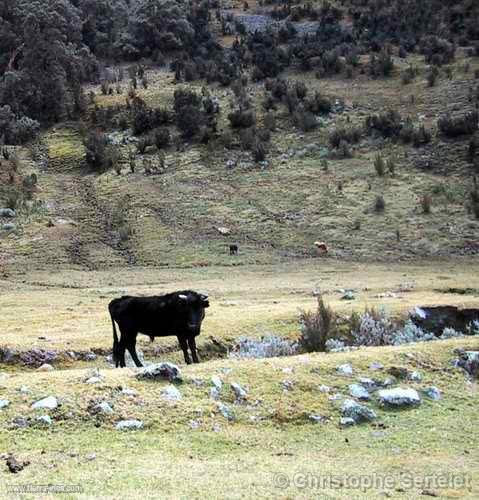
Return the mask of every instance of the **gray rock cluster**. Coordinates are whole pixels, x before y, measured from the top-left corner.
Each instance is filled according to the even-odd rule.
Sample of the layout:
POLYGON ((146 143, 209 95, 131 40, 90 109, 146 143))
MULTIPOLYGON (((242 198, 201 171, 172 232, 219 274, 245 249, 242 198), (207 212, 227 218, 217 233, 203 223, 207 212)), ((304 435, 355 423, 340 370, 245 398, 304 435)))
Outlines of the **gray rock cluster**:
POLYGON ((136 375, 136 378, 142 380, 142 379, 153 380, 164 380, 166 379, 172 382, 181 382, 182 380, 180 369, 175 365, 171 363, 167 362, 162 362, 164 363, 153 364, 146 367, 140 369, 136 375))

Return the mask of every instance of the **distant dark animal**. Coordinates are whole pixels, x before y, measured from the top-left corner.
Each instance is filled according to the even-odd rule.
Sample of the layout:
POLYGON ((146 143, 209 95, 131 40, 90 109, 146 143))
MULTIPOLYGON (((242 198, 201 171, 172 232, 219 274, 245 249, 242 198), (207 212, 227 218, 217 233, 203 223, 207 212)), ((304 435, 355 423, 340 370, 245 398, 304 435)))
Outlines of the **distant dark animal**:
POLYGON ((238 255, 238 251, 239 251, 238 245, 234 244, 231 244, 229 248, 231 256, 238 255))
POLYGON ((199 362, 196 348, 195 337, 200 334, 201 325, 205 315, 205 308, 209 307, 208 296, 189 290, 159 296, 141 297, 124 296, 110 302, 109 310, 113 327, 113 357, 116 366, 125 367, 125 352, 127 348, 137 367, 143 366, 136 353, 136 340, 138 332, 147 335, 152 340, 156 337, 161 337, 175 335, 184 354, 184 359, 187 364, 191 363, 188 351, 189 346, 194 364, 199 362), (119 325, 122 339, 118 339, 115 322, 119 325))

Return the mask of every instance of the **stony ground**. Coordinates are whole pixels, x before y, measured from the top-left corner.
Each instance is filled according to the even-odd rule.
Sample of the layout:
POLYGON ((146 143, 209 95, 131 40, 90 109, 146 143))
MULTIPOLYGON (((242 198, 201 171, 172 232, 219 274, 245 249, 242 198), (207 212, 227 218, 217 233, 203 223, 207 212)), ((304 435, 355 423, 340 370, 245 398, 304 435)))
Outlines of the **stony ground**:
MULTIPOLYGON (((479 464, 476 450, 479 444, 476 429, 477 383, 471 383, 464 371, 451 365, 456 349, 478 350, 477 339, 462 339, 387 348, 370 348, 348 353, 307 355, 259 360, 220 360, 182 369, 182 382, 138 379, 134 370, 61 370, 45 373, 2 373, 0 399, 8 401, 0 411, 1 458, 0 475, 3 492, 14 485, 41 484, 80 486, 87 497, 111 496, 120 490, 122 498, 137 498, 140 488, 144 497, 210 498, 266 496, 304 498, 326 495, 330 498, 420 498, 426 494, 443 498, 476 498, 479 494, 477 479, 479 464), (367 384, 366 377, 378 384, 415 390, 421 403, 397 408, 382 405, 379 387, 369 387, 369 402, 352 397, 353 383, 367 384), (370 416, 366 421, 349 426, 344 419, 352 400, 370 416)), ((39 498, 31 493, 25 498, 39 498)), ((42 498, 54 497, 43 493, 42 498)))

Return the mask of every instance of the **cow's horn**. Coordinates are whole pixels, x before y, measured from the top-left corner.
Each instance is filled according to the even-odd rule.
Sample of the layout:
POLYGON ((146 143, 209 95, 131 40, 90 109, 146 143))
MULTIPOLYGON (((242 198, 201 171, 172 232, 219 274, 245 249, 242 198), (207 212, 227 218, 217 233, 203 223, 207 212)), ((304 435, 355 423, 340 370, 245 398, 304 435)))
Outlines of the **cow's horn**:
POLYGON ((205 300, 209 299, 208 298, 208 294, 203 293, 201 294, 200 294, 202 299, 205 300))
POLYGON ((187 300, 188 298, 188 296, 181 294, 180 293, 178 297, 183 300, 187 300))

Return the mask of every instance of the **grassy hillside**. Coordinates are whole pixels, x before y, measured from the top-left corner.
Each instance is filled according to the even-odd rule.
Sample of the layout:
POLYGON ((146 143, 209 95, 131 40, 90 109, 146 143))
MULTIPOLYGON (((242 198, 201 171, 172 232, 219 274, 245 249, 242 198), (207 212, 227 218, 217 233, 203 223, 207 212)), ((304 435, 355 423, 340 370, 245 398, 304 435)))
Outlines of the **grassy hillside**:
MULTIPOLYGON (((285 109, 279 108, 265 167, 255 164, 249 152, 241 150, 233 134, 233 148, 226 149, 217 141, 209 145, 181 143, 166 150, 165 172, 150 177, 144 174, 144 158, 157 165, 159 158, 155 148, 148 148, 145 155, 137 154, 135 174, 129 171, 128 154, 136 149, 135 144, 121 146, 120 175, 112 170, 100 175, 87 172, 81 135, 84 125, 73 121, 44 132, 43 143, 49 155, 48 167, 39 169, 27 149, 19 150, 23 171, 36 171, 39 177, 36 207, 20 209, 17 232, 2 235, 2 246, 10 269, 52 268, 77 266, 92 269, 123 265, 192 267, 282 262, 292 258, 317 257, 314 241, 326 241, 334 258, 377 260, 412 259, 425 256, 456 256, 476 252, 479 223, 467 209, 469 193, 473 186, 473 169, 467 158, 469 138, 445 139, 436 130, 437 117, 446 112, 462 113, 472 109, 471 92, 477 84, 473 74, 479 67, 478 59, 459 57, 450 65, 451 79, 442 74, 434 88, 427 85, 428 68, 419 57, 412 55, 405 60, 395 58, 396 70, 390 78, 375 79, 360 74, 350 81, 341 76, 317 80, 305 74, 286 73, 287 78, 306 81, 311 95, 316 90, 343 104, 344 110, 325 117, 317 130, 305 133, 295 130, 285 109), (366 115, 393 109, 432 130, 432 142, 419 148, 366 136, 352 148, 352 158, 337 159, 327 139, 337 127, 363 126, 366 115), (395 172, 379 177, 374 168, 376 155, 395 161, 395 172), (411 64, 420 74, 408 85, 401 84, 401 72, 411 64), (431 213, 424 213, 420 201, 425 194, 432 197, 431 213), (383 195, 387 207, 381 214, 374 211, 375 199, 383 195), (240 257, 229 258, 228 244, 239 243, 240 257), (226 236, 217 229, 229 228, 226 236)), ((136 92, 149 105, 171 107, 175 86, 171 73, 150 68, 147 72, 149 87, 136 92)), ((211 93, 219 98, 222 110, 219 121, 220 134, 229 128, 226 117, 233 96, 232 89, 210 86, 211 93)), ((93 88, 96 105, 101 110, 124 103, 129 83, 124 82, 122 95, 103 96, 98 87, 93 88)), ((263 84, 250 83, 246 89, 256 106, 259 123, 262 119, 263 84)), ((108 130, 118 137, 128 136, 128 132, 108 130)), ((187 85, 201 91, 202 82, 187 85)))

